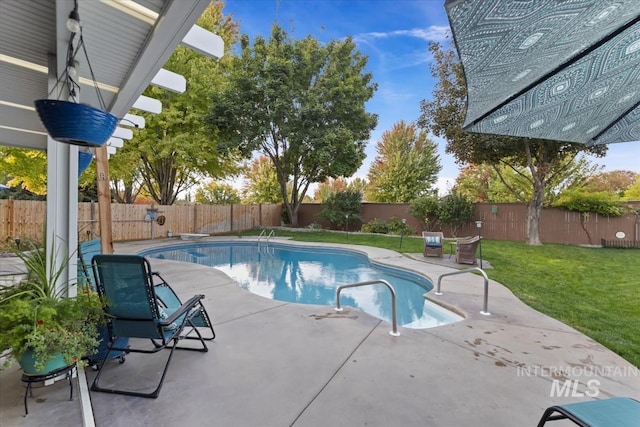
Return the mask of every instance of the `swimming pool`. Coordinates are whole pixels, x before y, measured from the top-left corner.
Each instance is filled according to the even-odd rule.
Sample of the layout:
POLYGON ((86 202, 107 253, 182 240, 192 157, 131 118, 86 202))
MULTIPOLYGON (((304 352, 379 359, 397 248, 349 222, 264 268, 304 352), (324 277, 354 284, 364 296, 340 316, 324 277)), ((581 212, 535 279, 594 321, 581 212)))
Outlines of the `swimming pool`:
MULTIPOLYGON (((397 297, 397 320, 399 325, 410 328, 427 328, 459 321, 461 317, 425 299, 423 294, 433 288, 433 283, 419 274, 370 262, 367 256, 355 251, 331 248, 307 247, 274 243, 255 242, 207 242, 178 245, 149 250, 142 253, 147 257, 195 263, 217 268, 239 283, 241 287, 255 294, 268 298, 288 302, 335 306, 337 286, 372 280, 385 279, 394 287, 397 297)), ((354 307, 381 319, 391 322, 391 299, 389 290, 382 284, 346 289, 341 292, 341 305, 354 307)))

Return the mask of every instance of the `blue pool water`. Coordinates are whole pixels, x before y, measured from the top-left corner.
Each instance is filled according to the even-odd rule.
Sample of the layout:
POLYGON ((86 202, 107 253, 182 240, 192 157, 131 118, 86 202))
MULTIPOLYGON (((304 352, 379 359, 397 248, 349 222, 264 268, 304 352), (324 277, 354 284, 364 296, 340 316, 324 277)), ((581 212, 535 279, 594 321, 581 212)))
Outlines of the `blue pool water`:
MULTIPOLYGON (((411 328, 426 328, 459 321, 461 317, 425 299, 423 294, 433 288, 433 284, 423 276, 403 270, 371 263, 365 255, 350 250, 332 249, 251 242, 211 242, 173 246, 145 251, 144 255, 148 257, 174 260, 195 263, 217 268, 239 283, 241 287, 253 293, 267 298, 296 303, 336 306, 336 288, 341 285, 380 279, 386 280, 394 287, 397 297, 397 324, 411 328)), ((382 284, 345 289, 341 293, 341 305, 354 307, 386 321, 391 321, 391 299, 389 290, 382 284)))

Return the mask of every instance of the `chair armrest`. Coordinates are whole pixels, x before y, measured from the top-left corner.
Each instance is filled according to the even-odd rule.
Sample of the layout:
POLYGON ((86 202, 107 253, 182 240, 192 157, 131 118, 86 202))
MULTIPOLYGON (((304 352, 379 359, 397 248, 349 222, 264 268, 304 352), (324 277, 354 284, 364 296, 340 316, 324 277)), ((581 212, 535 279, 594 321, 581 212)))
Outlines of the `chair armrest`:
POLYGON ((200 300, 204 299, 204 295, 195 295, 187 301, 181 305, 178 309, 165 319, 164 319, 158 323, 162 326, 169 326, 176 321, 179 317, 188 312, 198 304, 200 300))

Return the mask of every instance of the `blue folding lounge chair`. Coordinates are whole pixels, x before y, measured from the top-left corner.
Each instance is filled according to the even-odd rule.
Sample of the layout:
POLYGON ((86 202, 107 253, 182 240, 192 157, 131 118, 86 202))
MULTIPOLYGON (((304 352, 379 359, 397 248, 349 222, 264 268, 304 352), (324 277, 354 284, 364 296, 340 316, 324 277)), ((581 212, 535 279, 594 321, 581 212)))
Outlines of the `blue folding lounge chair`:
POLYGON ((161 388, 175 349, 181 349, 208 352, 206 341, 216 338, 209 317, 202 303, 203 295, 196 295, 177 307, 164 307, 165 303, 159 299, 156 289, 161 289, 160 293, 175 299, 174 303, 180 301, 175 294, 166 283, 158 288, 154 287, 153 276, 149 262, 144 257, 135 255, 95 255, 92 264, 97 283, 97 291, 106 301, 105 310, 108 316, 109 345, 105 359, 113 352, 155 353, 164 349, 171 350, 155 390, 147 393, 101 387, 99 381, 106 364, 102 363, 91 387, 92 391, 156 398, 161 388), (134 347, 131 343, 126 347, 118 347, 117 339, 121 337, 150 339, 153 346, 134 347), (196 348, 178 346, 178 342, 186 337, 198 340, 201 345, 196 348), (210 337, 203 337, 196 322, 210 331, 210 337))
POLYGON ((640 402, 630 398, 618 397, 601 400, 598 400, 558 405, 547 408, 540 421, 538 427, 544 426, 547 421, 551 421, 565 419, 569 419, 579 426, 584 427, 636 427, 640 426, 640 402))
MULTIPOLYGON (((78 283, 89 288, 97 292, 95 276, 91 264, 94 256, 101 254, 101 243, 99 239, 95 239, 79 243, 78 248, 77 273, 78 283)), ((96 350, 96 353, 87 357, 88 363, 95 368, 99 363, 103 363, 106 359, 109 339, 108 328, 105 326, 99 326, 98 331, 100 344, 96 350)), ((125 361, 125 352, 111 352, 111 359, 118 358, 121 364, 125 361)), ((116 347, 127 347, 129 339, 125 337, 117 338, 116 347)))

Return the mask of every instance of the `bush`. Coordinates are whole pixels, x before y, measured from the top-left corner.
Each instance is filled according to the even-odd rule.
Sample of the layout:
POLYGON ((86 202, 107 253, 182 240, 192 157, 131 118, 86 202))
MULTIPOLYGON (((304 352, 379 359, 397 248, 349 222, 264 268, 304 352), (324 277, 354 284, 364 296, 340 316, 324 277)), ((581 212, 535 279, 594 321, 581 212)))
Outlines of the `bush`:
POLYGON ((467 196, 453 191, 452 193, 439 200, 438 216, 442 224, 449 226, 453 236, 455 236, 458 228, 467 223, 473 218, 474 212, 474 204, 467 196))
POLYGON ((372 233, 385 234, 389 233, 389 226, 382 220, 377 218, 363 225, 361 229, 362 232, 372 233))
POLYGON ((409 214, 416 218, 422 222, 423 229, 428 230, 434 230, 436 223, 437 225, 438 216, 439 202, 437 196, 422 196, 412 202, 409 207, 409 214))
POLYGON ((331 223, 332 227, 335 229, 343 228, 348 222, 349 226, 362 222, 362 218, 360 214, 361 210, 362 195, 360 192, 347 189, 347 190, 330 194, 322 203, 322 211, 317 215, 331 223))
POLYGON ((578 190, 568 190, 563 193, 554 204, 553 206, 583 213, 593 212, 601 215, 614 217, 623 215, 627 212, 617 195, 611 192, 586 192, 578 190))

